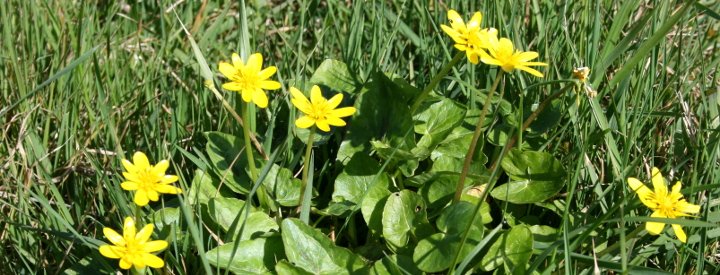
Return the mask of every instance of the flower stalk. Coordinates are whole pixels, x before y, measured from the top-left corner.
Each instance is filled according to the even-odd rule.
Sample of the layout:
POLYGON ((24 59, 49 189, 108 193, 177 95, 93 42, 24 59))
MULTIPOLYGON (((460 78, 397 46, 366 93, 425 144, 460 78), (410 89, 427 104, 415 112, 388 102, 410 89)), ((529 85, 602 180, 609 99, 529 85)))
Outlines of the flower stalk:
MULTIPOLYGON (((302 209, 302 204, 304 203, 305 191, 307 186, 308 180, 309 169, 311 169, 310 165, 310 161, 314 139, 315 129, 316 128, 312 127, 308 136, 307 141, 304 159, 301 186, 299 200, 301 206, 297 209, 299 210, 302 209)), ((309 201, 306 203, 310 203, 309 201)), ((306 223, 309 221, 305 221, 306 223)))
POLYGON ((482 132, 482 126, 484 121, 492 99, 500 81, 504 74, 504 70, 498 70, 498 72, 486 99, 474 132, 472 140, 467 154, 465 158, 462 171, 457 185, 455 194, 453 198, 453 203, 459 202, 464 188, 464 184, 472 161, 479 138, 482 132))

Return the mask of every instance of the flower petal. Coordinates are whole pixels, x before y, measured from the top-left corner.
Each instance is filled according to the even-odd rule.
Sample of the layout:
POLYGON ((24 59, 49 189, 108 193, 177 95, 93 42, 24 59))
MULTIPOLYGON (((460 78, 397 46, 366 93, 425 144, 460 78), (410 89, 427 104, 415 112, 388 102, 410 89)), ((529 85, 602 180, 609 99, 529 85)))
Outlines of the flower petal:
POLYGON ((496 49, 496 51, 501 52, 507 52, 511 54, 512 54, 514 50, 514 46, 512 42, 508 39, 503 37, 499 39, 498 49, 496 49))
POLYGON ((681 242, 685 243, 687 242, 687 238, 686 234, 682 228, 681 225, 677 224, 672 224, 672 227, 674 232, 677 237, 681 242))
POLYGON ((227 90, 234 91, 241 91, 243 90, 243 86, 239 83, 235 82, 230 82, 222 84, 222 88, 227 90))
POLYGON ((262 68, 263 58, 261 54, 259 53, 255 53, 251 55, 250 56, 246 65, 246 67, 256 72, 260 72, 262 68))
POLYGON ((310 100, 312 105, 317 105, 325 101, 325 99, 322 95, 321 89, 316 85, 312 85, 314 86, 311 89, 311 93, 310 100))
POLYGON ((253 90, 243 89, 241 91, 241 96, 243 100, 243 101, 248 102, 248 103, 252 101, 252 97, 254 92, 253 90))
POLYGON ((682 194, 680 193, 682 185, 683 184, 679 181, 678 181, 672 186, 671 193, 672 195, 676 195, 678 194, 680 195, 679 198, 682 198, 682 194))
POLYGON ((517 54, 517 60, 521 62, 525 62, 536 58, 540 55, 536 52, 532 51, 529 51, 525 52, 521 52, 517 54))
POLYGON ((133 240, 134 237, 136 232, 135 223, 134 219, 131 217, 126 217, 124 221, 123 228, 123 237, 126 242, 129 240, 133 240))
POLYGON ((160 268, 164 266, 164 263, 162 259, 152 254, 146 253, 141 256, 144 263, 153 268, 160 268))
POLYGON ((146 191, 147 197, 150 201, 157 201, 159 200, 159 196, 158 192, 153 189, 146 191))
POLYGON ((472 17, 470 21, 467 23, 467 27, 468 31, 472 31, 478 29, 479 29, 480 25, 482 21, 482 14, 479 12, 475 12, 472 17))
POLYGON ((113 259, 117 259, 121 258, 124 254, 119 251, 118 247, 114 246, 106 245, 101 245, 99 248, 99 253, 105 257, 113 259))
POLYGON ((270 66, 262 70, 258 73, 258 78, 262 80, 265 80, 271 77, 277 72, 277 68, 274 66, 270 66))
POLYGON ((165 241, 161 240, 157 240, 153 241, 150 241, 145 243, 143 249, 146 252, 154 252, 159 251, 165 249, 168 245, 169 244, 165 241))
POLYGON ((342 107, 344 108, 340 108, 332 110, 331 110, 329 115, 341 118, 343 117, 347 117, 352 115, 356 112, 356 108, 352 107, 342 107))
POLYGON ((232 79, 236 78, 238 71, 234 66, 228 63, 224 62, 220 62, 218 66, 218 70, 227 78, 232 80, 232 79))
POLYGON ((126 242, 124 238, 118 233, 114 230, 110 228, 104 227, 103 229, 103 233, 106 238, 113 244, 117 246, 125 246, 126 242))
POLYGON ((133 156, 133 162, 135 166, 138 170, 143 170, 148 167, 150 166, 147 156, 142 152, 137 151, 133 156))
POLYGON ((338 93, 329 99, 327 103, 327 108, 331 109, 335 109, 341 102, 343 98, 343 94, 342 93, 338 93))
POLYGON ((700 206, 698 205, 693 204, 689 203, 683 199, 683 200, 678 201, 676 205, 677 207, 676 211, 691 214, 695 214, 699 213, 700 209, 700 206))
POLYGON ((179 177, 175 175, 164 175, 161 179, 160 183, 163 184, 168 184, 173 183, 179 180, 179 177))
POLYGON ((138 189, 139 188, 139 184, 137 182, 129 181, 125 181, 121 183, 121 188, 128 191, 133 191, 138 189))
POLYGON ((120 259, 119 265, 121 269, 128 269, 132 266, 132 262, 130 261, 129 260, 129 256, 128 258, 127 256, 120 259))
POLYGON ((135 236, 135 240, 139 243, 144 243, 148 241, 151 236, 153 232, 154 227, 153 224, 146 224, 135 236))
POLYGON ((529 73, 537 77, 543 77, 543 74, 536 70, 532 68, 526 66, 520 65, 516 66, 515 67, 515 68, 529 73))
POLYGON ((653 188, 655 193, 658 198, 662 198, 666 197, 668 193, 667 186, 664 179, 662 174, 658 168, 657 167, 653 167, 651 173, 653 188))
POLYGON ((139 206, 143 206, 147 205, 149 201, 148 196, 145 190, 141 189, 139 189, 136 193, 134 197, 134 202, 139 206))
POLYGON ((281 88, 282 87, 280 82, 268 80, 266 80, 260 82, 259 87, 265 90, 276 90, 281 88))
MULTIPOLYGON (((664 228, 665 224, 664 223, 656 222, 646 222, 646 229, 649 233, 653 235, 657 235, 661 233, 664 228)), ((663 218, 667 218, 667 217, 658 211, 654 211, 651 217, 663 218)))
POLYGON ((169 161, 167 160, 162 160, 159 162, 153 167, 152 172, 155 174, 161 175, 165 174, 165 173, 169 166, 169 161))
POLYGON ((295 125, 299 128, 306 129, 314 125, 316 121, 308 116, 302 116, 295 121, 295 125))
POLYGON ((648 207, 653 209, 656 207, 656 203, 652 202, 651 197, 655 194, 637 178, 629 177, 627 180, 631 190, 637 193, 640 200, 644 204, 648 207))
POLYGON ((254 91, 252 95, 253 97, 253 101, 258 107, 262 108, 266 108, 268 105, 268 98, 264 91, 263 90, 259 88, 254 91))
POLYGON ((452 28, 460 32, 465 32, 466 29, 464 21, 456 11, 451 9, 452 10, 448 10, 447 16, 449 21, 452 28))
POLYGON ((122 159, 121 162, 126 171, 130 173, 134 173, 139 170, 129 161, 125 159, 122 159))
POLYGON ((233 53, 231 57, 232 59, 233 66, 239 70, 240 70, 245 67, 243 60, 241 58, 237 53, 233 53))
POLYGON ((317 120, 315 123, 319 129, 325 132, 329 132, 330 130, 329 124, 328 124, 326 120, 317 120))
POLYGON ((175 194, 182 193, 182 189, 176 187, 171 185, 159 184, 154 187, 154 190, 159 193, 168 194, 175 194))
POLYGON ((346 122, 339 118, 334 116, 328 116, 327 115, 326 120, 329 125, 341 127, 344 126, 346 126, 346 122))

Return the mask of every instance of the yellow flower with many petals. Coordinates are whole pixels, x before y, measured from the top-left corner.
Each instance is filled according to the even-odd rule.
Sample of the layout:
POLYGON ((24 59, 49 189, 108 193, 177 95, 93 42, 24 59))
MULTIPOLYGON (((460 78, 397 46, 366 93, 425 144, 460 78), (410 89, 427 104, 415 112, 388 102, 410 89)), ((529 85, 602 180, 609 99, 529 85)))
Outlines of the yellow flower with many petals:
POLYGON ((538 77, 543 77, 543 74, 528 66, 547 66, 547 63, 537 62, 529 62, 539 56, 537 52, 530 51, 526 52, 515 50, 512 42, 506 38, 500 38, 499 40, 494 36, 489 36, 490 46, 486 54, 483 50, 480 54, 482 62, 489 65, 496 65, 501 67, 506 72, 510 72, 515 69, 518 69, 529 73, 538 77))
POLYGON ((477 11, 466 25, 458 13, 454 10, 448 10, 448 19, 451 26, 441 25, 441 29, 453 39, 455 43, 454 47, 461 51, 465 51, 467 57, 471 63, 476 64, 479 62, 479 58, 480 52, 489 47, 489 37, 497 35, 497 30, 493 29, 481 29, 480 26, 482 19, 482 14, 477 11))
POLYGON ((268 104, 268 98, 264 90, 275 90, 281 88, 279 81, 267 80, 276 73, 277 69, 275 66, 270 66, 262 70, 263 56, 259 53, 251 54, 246 65, 237 53, 232 53, 232 64, 224 62, 219 62, 219 71, 232 82, 222 84, 222 88, 233 91, 240 91, 242 99, 246 102, 254 102, 259 108, 266 108, 268 104))
POLYGON ((140 270, 146 266, 156 268, 164 267, 164 263, 162 259, 150 253, 163 250, 168 246, 167 242, 162 240, 148 241, 153 231, 153 224, 148 224, 136 233, 135 221, 130 217, 126 217, 124 223, 122 235, 107 227, 103 228, 103 232, 105 236, 113 245, 103 245, 99 247, 99 251, 103 256, 113 259, 120 259, 119 266, 123 269, 128 269, 133 265, 140 270))
POLYGON ((134 198, 134 202, 139 206, 143 206, 147 205, 149 201, 158 201, 160 193, 173 194, 181 193, 181 189, 170 184, 180 179, 174 175, 166 175, 165 173, 170 164, 167 160, 163 160, 155 165, 150 165, 148 158, 143 152, 136 152, 133 156, 133 163, 125 159, 121 160, 126 172, 122 172, 126 180, 120 184, 122 188, 129 191, 136 191, 134 198))
POLYGON ((316 125, 321 131, 330 132, 330 125, 335 126, 345 126, 347 123, 340 118, 353 115, 357 110, 353 107, 349 107, 337 108, 344 97, 340 92, 328 100, 322 96, 322 92, 318 86, 314 85, 311 90, 310 100, 299 90, 291 86, 290 91, 292 96, 291 101, 295 107, 305 114, 305 115, 296 120, 295 125, 300 128, 308 128, 316 125))
MULTIPOLYGON (((658 168, 652 167, 652 182, 654 191, 652 191, 639 180, 630 176, 627 180, 630 188, 637 193, 641 202, 653 211, 650 217, 665 218, 673 218, 691 216, 690 214, 698 214, 701 206, 692 204, 686 201, 680 191, 682 185, 680 181, 676 182, 669 194, 664 178, 658 168)), ((646 222, 646 230, 651 234, 656 235, 661 233, 665 226, 665 223, 655 222, 646 222)), ((679 240, 685 243, 688 239, 680 224, 672 224, 672 228, 679 240)))

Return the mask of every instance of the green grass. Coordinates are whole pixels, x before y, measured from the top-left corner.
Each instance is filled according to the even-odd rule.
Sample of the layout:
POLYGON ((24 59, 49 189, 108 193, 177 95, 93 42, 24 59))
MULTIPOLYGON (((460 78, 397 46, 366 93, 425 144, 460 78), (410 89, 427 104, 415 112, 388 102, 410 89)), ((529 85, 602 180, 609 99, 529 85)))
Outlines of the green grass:
MULTIPOLYGON (((269 92, 271 108, 253 111, 257 116, 249 121, 268 155, 278 151, 274 162, 296 174, 301 170, 304 145, 295 135, 294 117, 287 90, 291 85, 309 90, 310 78, 326 58, 346 63, 356 89, 374 81, 377 72, 403 79, 421 91, 457 52, 439 26, 446 23, 446 9, 453 8, 466 18, 479 9, 483 14, 483 27, 493 26, 522 49, 539 52, 539 60, 549 63, 542 80, 517 71, 504 78, 504 98, 512 107, 512 115, 502 116, 498 107, 489 115, 497 122, 529 115, 532 107, 569 84, 573 67, 591 67, 590 85, 599 93, 596 98, 568 91, 552 106, 559 116, 543 134, 525 132, 521 139, 533 149, 549 153, 561 162, 567 173, 562 192, 546 202, 520 205, 490 199, 494 223, 487 227, 488 232, 502 221, 507 226, 523 223, 549 225, 560 232, 554 241, 536 241, 529 267, 540 273, 588 274, 596 264, 602 271, 637 272, 641 268, 674 273, 715 274, 720 272, 718 257, 718 201, 720 177, 720 102, 719 5, 716 0, 697 3, 681 1, 480 1, 380 1, 246 1, 245 18, 239 2, 153 1, 125 4, 113 1, 7 1, 0 5, 1 30, 0 55, 0 274, 62 273, 68 270, 116 269, 117 261, 103 258, 96 250, 104 241, 103 226, 120 229, 123 218, 136 212, 131 193, 121 189, 121 158, 131 158, 134 151, 144 151, 152 161, 171 159, 170 173, 181 176, 179 187, 188 190, 196 183, 195 169, 209 171, 213 165, 205 151, 207 139, 203 132, 218 131, 242 137, 242 128, 203 82, 203 70, 179 21, 188 28, 218 85, 223 81, 216 64, 245 49, 263 54, 265 64, 279 67, 275 79, 284 84, 281 90, 269 92), (626 177, 636 177, 649 184, 648 170, 655 165, 673 182, 681 179, 688 201, 701 205, 700 224, 684 223, 690 242, 681 245, 667 229, 659 238, 644 231, 644 223, 631 217, 650 215, 626 184, 626 177)), ((379 238, 373 237, 359 212, 348 216, 320 214, 331 200, 333 184, 345 165, 335 161, 345 132, 337 131, 314 150, 314 187, 317 192, 310 223, 327 235, 337 234, 336 244, 363 256, 369 264, 383 257, 367 252, 378 242, 383 253, 392 254, 379 238)), ((172 243, 163 255, 169 274, 193 274, 225 271, 209 264, 203 253, 232 238, 204 215, 201 205, 186 203, 193 198, 166 195, 143 211, 149 214, 166 206, 181 208, 181 234, 160 233, 172 243)), ((497 70, 487 65, 473 65, 462 60, 433 91, 470 109, 480 109, 497 70)), ((373 156, 400 191, 411 177, 401 173, 398 164, 375 152, 373 156)), ((482 140, 489 167, 501 154, 503 146, 482 140)), ((221 89, 221 94, 238 113, 242 104, 239 95, 221 89)), ((266 211, 279 222, 292 212, 287 208, 280 212, 266 211)), ((502 176, 497 185, 509 181, 502 176)))

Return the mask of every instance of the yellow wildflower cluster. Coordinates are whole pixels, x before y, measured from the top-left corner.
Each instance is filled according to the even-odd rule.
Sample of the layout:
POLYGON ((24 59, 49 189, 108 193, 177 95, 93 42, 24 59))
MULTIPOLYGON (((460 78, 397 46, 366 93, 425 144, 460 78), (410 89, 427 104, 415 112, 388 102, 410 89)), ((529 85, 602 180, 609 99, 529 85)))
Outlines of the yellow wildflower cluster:
MULTIPOLYGON (((122 235, 111 229, 104 226, 103 233, 112 245, 101 245, 98 250, 103 256, 113 259, 120 259, 119 263, 120 269, 128 269, 133 266, 140 270, 146 267, 159 268, 164 266, 164 261, 159 257, 150 253, 161 251, 167 247, 168 243, 162 240, 150 241, 153 230, 153 224, 146 224, 140 231, 136 232, 135 218, 125 217, 122 235)), ((152 166, 144 152, 136 152, 133 156, 133 163, 123 158, 122 164, 126 171, 122 173, 125 179, 121 184, 122 188, 129 191, 136 191, 133 200, 140 207, 147 205, 151 201, 159 201, 159 194, 179 194, 183 191, 171 184, 179 180, 178 176, 165 174, 169 166, 169 160, 163 160, 152 166)))
POLYGON ((498 66, 505 72, 510 72, 515 69, 524 71, 538 77, 543 77, 543 74, 529 66, 547 66, 547 63, 530 61, 540 56, 537 52, 529 51, 526 52, 515 49, 513 43, 507 38, 498 38, 498 31, 493 28, 480 28, 482 17, 481 12, 476 12, 466 25, 458 13, 453 10, 449 10, 447 15, 451 26, 441 25, 441 29, 453 39, 455 43, 454 47, 461 51, 465 51, 467 57, 472 64, 479 64, 478 60, 486 64, 498 66))

